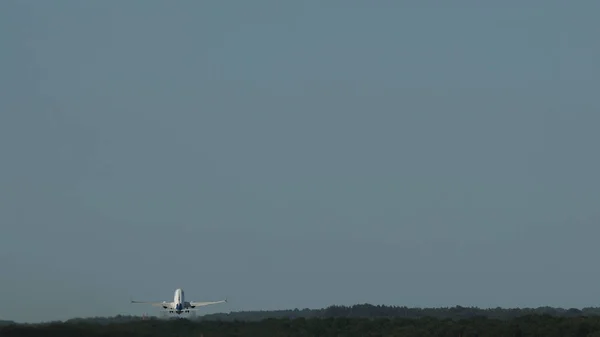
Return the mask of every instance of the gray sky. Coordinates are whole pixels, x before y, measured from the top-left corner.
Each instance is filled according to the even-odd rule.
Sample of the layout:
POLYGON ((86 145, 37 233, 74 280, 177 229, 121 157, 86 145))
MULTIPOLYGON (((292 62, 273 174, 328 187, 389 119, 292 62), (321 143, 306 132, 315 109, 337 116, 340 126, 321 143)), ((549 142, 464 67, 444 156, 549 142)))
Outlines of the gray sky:
POLYGON ((216 300, 228 296, 231 303, 206 309, 202 312, 317 307, 363 303, 417 306, 544 306, 578 307, 599 305, 598 237, 600 233, 599 80, 599 1, 452 1, 289 1, 6 1, 0 2, 0 40, 4 49, 0 58, 0 232, 0 317, 24 321, 62 319, 78 316, 155 313, 152 308, 130 305, 128 299, 171 300, 176 287, 183 287, 191 300, 216 300))

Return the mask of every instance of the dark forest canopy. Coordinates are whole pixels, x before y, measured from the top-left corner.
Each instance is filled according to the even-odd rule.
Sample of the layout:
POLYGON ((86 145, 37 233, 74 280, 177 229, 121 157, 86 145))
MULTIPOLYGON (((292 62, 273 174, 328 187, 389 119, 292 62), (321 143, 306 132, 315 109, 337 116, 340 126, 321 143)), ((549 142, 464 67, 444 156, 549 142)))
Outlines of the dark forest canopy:
MULTIPOLYGON (((350 306, 332 306, 321 309, 298 309, 267 311, 244 311, 225 313, 209 314, 197 317, 192 320, 205 321, 241 321, 254 322, 269 319, 291 319, 302 318, 306 319, 317 318, 403 318, 411 319, 429 318, 459 320, 477 317, 483 317, 491 319, 508 320, 529 315, 545 315, 562 317, 600 316, 600 308, 594 307, 579 309, 572 308, 568 309, 548 307, 530 308, 499 308, 483 309, 475 307, 465 307, 459 306, 435 308, 411 308, 399 306, 388 306, 365 304, 350 306)), ((118 315, 111 317, 74 318, 66 321, 69 323, 86 322, 105 324, 143 320, 140 316, 118 315)))
MULTIPOLYGON (((205 321, 259 321, 273 318, 278 319, 283 318, 287 319, 304 318, 335 318, 339 317, 354 318, 422 318, 426 317, 442 319, 450 319, 455 320, 476 317, 483 317, 502 320, 511 319, 527 315, 547 315, 563 317, 596 316, 600 316, 600 308, 568 309, 548 307, 530 308, 501 308, 483 309, 475 307, 463 307, 459 306, 435 308, 412 308, 397 306, 388 306, 364 304, 350 306, 332 306, 321 309, 298 309, 267 311, 245 311, 226 313, 209 314, 198 317, 194 320, 205 321)), ((103 322, 141 320, 141 317, 120 315, 115 317, 105 318, 76 318, 69 321, 90 321, 103 322)))
POLYGON ((483 309, 475 307, 464 307, 460 306, 435 308, 412 308, 397 306, 388 306, 364 304, 350 306, 332 306, 322 309, 302 309, 271 311, 249 311, 213 314, 197 317, 201 320, 216 320, 231 321, 235 320, 246 321, 256 321, 268 318, 333 318, 337 317, 360 318, 419 318, 428 317, 444 319, 459 319, 475 317, 483 317, 499 319, 510 319, 522 316, 536 314, 545 314, 554 316, 573 317, 584 315, 600 315, 600 308, 568 309, 547 307, 531 308, 514 308, 507 309, 501 308, 483 309))
POLYGON ((536 336, 545 337, 600 337, 600 316, 576 317, 553 316, 546 315, 529 315, 507 320, 493 319, 482 317, 455 320, 449 319, 425 318, 414 319, 402 318, 325 318, 267 319, 260 321, 247 322, 235 321, 230 322, 209 320, 205 321, 192 321, 184 319, 171 321, 155 319, 105 324, 96 324, 88 322, 70 322, 29 325, 12 325, 0 327, 0 336, 5 337, 125 337, 239 337, 360 337, 364 336, 424 337, 434 336, 447 337, 499 337, 503 336, 514 337, 536 336))
POLYGON ((35 324, 12 324, 0 326, 0 336, 5 337, 79 337, 94 336, 111 337, 115 336, 174 337, 223 337, 227 336, 248 337, 266 336, 299 337, 409 336, 480 337, 487 336, 600 337, 600 308, 568 309, 545 307, 530 309, 484 309, 458 306, 443 308, 412 308, 363 304, 349 307, 333 306, 322 309, 315 309, 268 311, 252 311, 205 315, 193 320, 184 319, 164 320, 153 317, 144 319, 138 316, 119 315, 114 317, 78 318, 62 322, 51 322, 35 324))

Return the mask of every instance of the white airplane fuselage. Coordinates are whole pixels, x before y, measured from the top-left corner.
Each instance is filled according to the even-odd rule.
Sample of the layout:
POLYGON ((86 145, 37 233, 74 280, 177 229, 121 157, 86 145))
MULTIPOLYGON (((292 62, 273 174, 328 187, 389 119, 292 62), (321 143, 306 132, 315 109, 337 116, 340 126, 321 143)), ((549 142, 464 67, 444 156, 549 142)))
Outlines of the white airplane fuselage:
POLYGON ((173 302, 174 304, 175 313, 180 314, 181 314, 186 307, 187 307, 185 301, 184 297, 185 297, 184 291, 181 289, 176 289, 173 302))
POLYGON ((190 311, 188 310, 192 308, 189 303, 185 301, 185 292, 181 289, 176 289, 174 294, 174 298, 172 303, 165 303, 164 309, 168 309, 169 312, 179 314, 190 311))
POLYGON ((222 303, 226 303, 227 299, 219 301, 208 302, 186 301, 185 296, 183 289, 179 288, 175 290, 174 296, 172 302, 162 301, 164 302, 150 302, 130 301, 133 303, 143 303, 150 304, 154 306, 159 306, 161 307, 170 313, 182 314, 183 313, 189 313, 193 309, 197 307, 202 307, 204 306, 222 303))

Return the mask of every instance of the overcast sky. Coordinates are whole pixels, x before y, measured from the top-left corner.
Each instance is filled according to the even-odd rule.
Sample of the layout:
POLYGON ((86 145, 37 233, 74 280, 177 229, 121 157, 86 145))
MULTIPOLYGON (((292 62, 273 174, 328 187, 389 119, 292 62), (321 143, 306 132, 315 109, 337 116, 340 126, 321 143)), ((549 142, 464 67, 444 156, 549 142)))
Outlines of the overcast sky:
POLYGON ((203 309, 203 313, 259 309, 314 308, 361 303, 416 306, 536 307, 541 306, 582 307, 600 305, 599 271, 600 199, 600 113, 599 1, 360 1, 356 0, 250 1, 61 1, 8 0, 0 2, 0 271, 0 317, 20 321, 43 321, 81 316, 157 313, 154 308, 129 304, 129 300, 172 300, 175 288, 184 287, 188 300, 230 299, 230 303, 203 309))

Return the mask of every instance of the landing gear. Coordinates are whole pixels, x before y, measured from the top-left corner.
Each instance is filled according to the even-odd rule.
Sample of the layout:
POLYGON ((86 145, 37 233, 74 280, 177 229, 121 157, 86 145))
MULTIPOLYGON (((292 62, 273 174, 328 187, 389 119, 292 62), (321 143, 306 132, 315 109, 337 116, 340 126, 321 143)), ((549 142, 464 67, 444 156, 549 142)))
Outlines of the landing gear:
POLYGON ((195 318, 196 316, 196 310, 189 309, 185 308, 187 309, 179 310, 173 309, 169 309, 161 311, 161 315, 163 319, 176 319, 174 320, 182 319, 186 319, 195 318))

